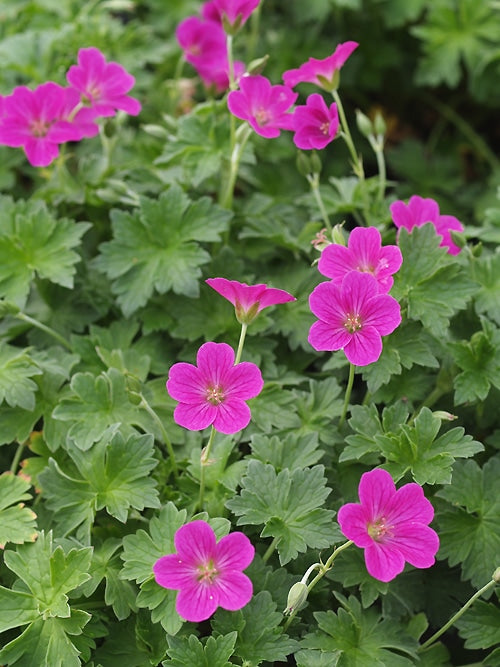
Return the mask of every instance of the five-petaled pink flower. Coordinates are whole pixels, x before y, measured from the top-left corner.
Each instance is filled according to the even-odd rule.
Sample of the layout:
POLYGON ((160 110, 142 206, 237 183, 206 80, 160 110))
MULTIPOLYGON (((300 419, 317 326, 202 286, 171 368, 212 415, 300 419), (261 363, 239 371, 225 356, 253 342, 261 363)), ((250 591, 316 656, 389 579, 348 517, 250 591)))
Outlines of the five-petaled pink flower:
POLYGON ((288 111, 297 98, 298 94, 292 91, 289 87, 281 85, 272 85, 268 79, 260 75, 242 77, 239 83, 240 90, 232 91, 228 96, 228 106, 231 113, 242 120, 246 120, 257 133, 266 138, 274 138, 279 136, 281 129, 293 130, 293 116, 288 111))
POLYGON ((126 71, 120 64, 113 62, 107 62, 100 50, 94 47, 80 49, 78 53, 78 65, 71 66, 66 77, 70 85, 80 93, 83 103, 88 106, 99 116, 114 116, 117 110, 122 110, 131 115, 137 115, 141 109, 141 105, 138 100, 127 95, 135 82, 135 78, 126 71))
POLYGON ((310 309, 319 319, 310 329, 308 340, 314 349, 331 351, 343 349, 348 360, 354 365, 364 366, 378 360, 382 351, 382 335, 390 334, 401 322, 400 306, 393 297, 379 292, 377 281, 371 274, 352 271, 344 276, 341 285, 330 281, 321 283, 313 290, 309 300, 310 309))
POLYGON ((338 520, 342 533, 357 546, 365 549, 365 560, 367 569, 370 575, 384 582, 390 581, 403 571, 406 561, 417 568, 428 568, 434 564, 436 554, 439 548, 439 538, 435 531, 428 526, 434 516, 434 510, 430 502, 425 497, 421 486, 415 483, 406 484, 397 490, 390 474, 382 469, 375 469, 362 475, 358 490, 360 503, 349 503, 341 507, 338 512, 338 520))
POLYGON ((382 246, 380 233, 375 227, 357 227, 350 233, 347 247, 336 244, 330 244, 323 250, 319 260, 318 267, 319 272, 336 282, 340 282, 347 273, 353 270, 371 274, 376 278, 380 292, 388 293, 393 284, 392 275, 398 271, 402 263, 402 255, 400 249, 395 245, 382 246))
MULTIPOLYGON (((40 167, 48 166, 59 154, 59 144, 69 141, 79 140, 84 136, 90 136, 89 124, 86 125, 87 133, 80 127, 76 121, 72 123, 67 121, 68 111, 68 90, 53 82, 49 82, 39 85, 35 90, 31 90, 25 86, 19 86, 15 88, 11 95, 5 97, 3 102, 4 114, 0 121, 0 144, 15 147, 23 147, 29 161, 33 166, 40 167)), ((97 133, 98 128, 94 126, 97 133)))
POLYGON ((322 95, 317 93, 309 96, 306 101, 306 105, 297 106, 293 114, 293 128, 295 132, 293 140, 297 147, 304 150, 321 149, 325 148, 335 138, 339 125, 337 106, 334 102, 328 107, 322 95))
POLYGON ((190 430, 201 430, 211 425, 218 431, 227 434, 236 433, 247 426, 251 417, 251 412, 245 401, 258 395, 263 388, 263 380, 259 368, 251 362, 242 362, 234 365, 235 356, 232 347, 225 343, 207 342, 199 348, 197 356, 197 366, 183 362, 175 364, 171 367, 166 385, 167 390, 171 397, 179 402, 174 412, 174 419, 176 423, 190 430))
POLYGON ((174 538, 176 553, 163 556, 155 562, 153 569, 156 582, 163 587, 179 591, 176 601, 176 609, 179 615, 187 621, 198 622, 208 619, 219 606, 230 611, 239 610, 250 601, 253 591, 252 581, 241 571, 251 564, 256 551, 247 537, 241 532, 230 533, 217 542, 213 529, 205 521, 195 520, 178 529, 174 538))
POLYGON ((418 227, 430 221, 434 226, 438 235, 442 237, 440 246, 448 248, 448 253, 454 255, 458 255, 461 249, 452 240, 451 235, 451 231, 463 232, 464 228, 462 224, 456 217, 447 215, 441 215, 439 209, 437 202, 430 198, 423 198, 417 195, 415 195, 409 198, 408 204, 402 201, 393 202, 390 207, 391 214, 395 225, 399 229, 403 227, 410 232, 414 227, 418 227))
POLYGON ((242 26, 257 7, 259 4, 260 0, 213 0, 211 11, 215 8, 224 22, 224 19, 231 28, 238 28, 242 26))
POLYGON ((212 278, 205 280, 207 284, 233 304, 237 320, 243 324, 248 324, 252 322, 261 310, 269 306, 295 301, 295 297, 283 290, 275 288, 270 288, 264 284, 250 285, 233 280, 229 280, 224 278, 212 278))
POLYGON ((325 59, 321 60, 311 58, 297 69, 287 70, 283 75, 284 84, 290 87, 294 87, 301 82, 307 82, 312 83, 326 90, 331 91, 338 87, 338 74, 341 68, 352 53, 359 44, 353 41, 349 41, 338 45, 333 54, 325 59))

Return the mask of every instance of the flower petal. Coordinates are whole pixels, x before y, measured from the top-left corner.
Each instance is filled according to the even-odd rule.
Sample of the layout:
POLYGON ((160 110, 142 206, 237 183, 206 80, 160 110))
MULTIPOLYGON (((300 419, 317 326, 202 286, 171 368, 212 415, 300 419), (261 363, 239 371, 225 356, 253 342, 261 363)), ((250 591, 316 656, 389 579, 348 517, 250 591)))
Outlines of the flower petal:
POLYGON ((389 473, 385 470, 379 468, 363 474, 360 481, 358 491, 361 504, 365 507, 370 521, 376 520, 384 515, 391 503, 392 499, 396 492, 394 481, 389 473))
POLYGON ((178 557, 185 562, 197 565, 204 564, 215 558, 216 548, 216 539, 214 531, 208 523, 202 520, 195 520, 180 527, 175 534, 174 542, 178 557))
POLYGON ((177 424, 187 429, 196 431, 205 429, 212 424, 217 416, 217 406, 213 405, 208 402, 200 403, 195 404, 179 403, 174 411, 174 419, 177 424))
POLYGON ((308 341, 315 350, 322 351, 334 351, 342 349, 350 342, 352 335, 342 327, 335 328, 329 323, 318 321, 311 326, 308 337, 308 341))
POLYGON ((194 365, 183 362, 172 365, 169 371, 169 377, 166 384, 167 391, 171 397, 175 400, 187 403, 198 404, 204 400, 206 396, 206 387, 203 382, 200 371, 194 365))
POLYGON ((225 380, 228 370, 234 366, 234 352, 231 346, 225 343, 221 343, 207 342, 200 347, 197 354, 197 365, 205 386, 214 385, 224 385, 225 380))
POLYGON ((255 549, 246 535, 240 532, 233 532, 222 538, 216 545, 216 554, 215 561, 218 569, 223 570, 227 569, 242 570, 249 566, 253 560, 255 553, 255 549))
POLYGON ((196 580, 196 570, 192 564, 179 558, 178 554, 169 554, 158 559, 153 566, 153 570, 156 582, 164 588, 177 590, 190 585, 196 580))
POLYGON ((251 581, 244 573, 237 571, 231 571, 219 576, 212 584, 212 588, 216 593, 218 601, 218 605, 227 610, 234 611, 239 610, 249 602, 253 593, 253 586, 251 581))
POLYGON ((353 364, 357 366, 366 366, 378 360, 382 351, 382 342, 381 337, 377 329, 371 326, 365 326, 363 325, 361 329, 352 334, 349 342, 344 345, 344 352, 348 360, 353 364))
POLYGON ((432 566, 435 561, 435 556, 439 548, 439 538, 436 532, 429 526, 417 523, 406 523, 397 526, 397 532, 392 541, 397 547, 403 558, 409 563, 415 567, 420 568, 427 568, 432 566))
POLYGON ((177 596, 176 603, 176 609, 179 615, 187 621, 196 622, 200 622, 209 618, 215 611, 218 605, 218 595, 214 585, 212 585, 197 582, 180 590, 177 596))
POLYGON ((369 521, 369 517, 362 505, 355 503, 347 503, 340 508, 337 515, 337 519, 342 532, 348 539, 353 541, 357 547, 364 548, 369 546, 374 542, 368 533, 367 525, 369 521))
POLYGON ((365 561, 367 569, 370 575, 383 582, 387 582, 393 579, 403 571, 405 563, 403 556, 399 551, 388 544, 374 542, 365 549, 365 561))
POLYGON ((212 426, 218 431, 225 434, 233 434, 243 429, 249 424, 251 417, 251 412, 249 407, 242 399, 238 398, 228 397, 221 404, 216 407, 216 415, 212 426))
POLYGON ((253 362, 240 362, 228 371, 224 387, 225 392, 232 398, 237 398, 247 400, 256 397, 262 390, 264 383, 260 369, 253 362))

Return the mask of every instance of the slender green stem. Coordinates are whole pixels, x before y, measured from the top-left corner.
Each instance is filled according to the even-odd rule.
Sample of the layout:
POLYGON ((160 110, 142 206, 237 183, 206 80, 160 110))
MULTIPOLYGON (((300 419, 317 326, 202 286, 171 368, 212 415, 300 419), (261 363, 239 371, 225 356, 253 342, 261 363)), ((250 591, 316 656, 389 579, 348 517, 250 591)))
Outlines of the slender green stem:
POLYGON ((19 443, 10 467, 10 472, 14 474, 16 474, 17 469, 25 444, 26 443, 19 443))
POLYGON ((204 496, 205 488, 205 467, 210 464, 210 453, 216 431, 212 425, 212 427, 210 435, 209 440, 206 446, 202 451, 200 459, 200 476, 199 499, 198 504, 200 511, 203 511, 204 496))
POLYGON ((332 95, 337 106, 342 133, 341 135, 347 146, 353 162, 354 171, 360 180, 364 180, 364 171, 362 161, 356 150, 349 127, 347 121, 342 102, 337 90, 333 90, 332 95))
POLYGON ((241 324, 241 329, 239 341, 235 360, 234 364, 236 365, 240 362, 244 343, 248 326, 245 322, 241 324))
POLYGON ((356 366, 350 363, 348 382, 346 389, 345 397, 344 402, 342 413, 338 424, 339 428, 342 426, 345 420, 347 412, 352 390, 354 379, 355 372, 356 366))
MULTIPOLYGON (((221 184, 221 191, 219 199, 219 204, 223 207, 228 209, 232 208, 234 189, 235 184, 243 151, 250 135, 252 131, 251 127, 245 123, 236 132, 234 140, 234 145, 232 145, 229 172, 224 183, 221 184)), ((231 116, 234 120, 232 113, 231 116)))
POLYGON ((368 140, 374 152, 376 158, 379 176, 379 186, 377 196, 378 200, 382 203, 384 198, 387 180, 386 173, 386 167, 383 148, 383 138, 376 139, 372 136, 369 136, 368 140))
POLYGON ((70 351, 73 349, 70 343, 60 334, 51 328, 35 319, 29 316, 22 312, 15 313, 15 317, 33 326, 46 333, 56 340, 67 349, 70 351))
POLYGON ((313 174, 308 174, 306 177, 309 183, 322 217, 324 223, 328 231, 332 231, 332 226, 327 212, 319 188, 319 176, 318 172, 313 174))
MULTIPOLYGON (((334 561, 340 553, 353 544, 350 540, 335 549, 324 564, 320 563, 318 573, 307 586, 308 594, 315 586, 328 572, 333 566, 334 561)), ((291 613, 284 625, 283 630, 285 632, 300 608, 296 607, 291 613)))
POLYGON ((454 614, 446 624, 419 647, 418 651, 421 652, 426 650, 432 646, 441 635, 445 633, 465 612, 474 602, 477 599, 487 591, 496 585, 496 580, 492 579, 472 596, 461 608, 456 614, 454 614))
POLYGON ((251 23, 251 29, 249 37, 247 41, 247 55, 246 62, 249 63, 254 57, 257 41, 259 34, 261 11, 264 0, 262 0, 252 14, 250 19, 251 23))
POLYGON ((262 558, 263 562, 266 563, 274 551, 277 545, 281 538, 282 537, 274 537, 272 541, 262 558))
POLYGON ((147 411, 157 425, 163 438, 171 463, 173 472, 176 479, 178 478, 178 470, 175 458, 173 447, 167 432, 161 420, 155 411, 148 402, 144 396, 140 393, 141 399, 139 406, 147 411))

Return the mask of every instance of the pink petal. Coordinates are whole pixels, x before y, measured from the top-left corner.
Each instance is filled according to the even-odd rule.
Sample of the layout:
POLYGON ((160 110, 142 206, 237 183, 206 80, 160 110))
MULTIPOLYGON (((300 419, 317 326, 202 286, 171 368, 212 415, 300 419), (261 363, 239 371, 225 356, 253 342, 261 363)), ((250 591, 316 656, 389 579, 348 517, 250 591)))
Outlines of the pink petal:
POLYGON ((197 582, 180 590, 177 596, 176 603, 176 609, 179 615, 187 621, 196 622, 200 622, 209 618, 215 611, 218 605, 218 595, 214 585, 197 582))
POLYGON ((337 328, 344 329, 344 324, 346 311, 341 300, 341 296, 339 288, 332 282, 324 282, 316 286, 309 298, 309 305, 312 312, 317 317, 337 328))
POLYGON ((393 524, 417 522, 423 524, 428 524, 434 519, 434 509, 430 501, 424 495, 422 487, 415 483, 409 483, 398 489, 387 506, 387 511, 386 516, 389 523, 393 524))
POLYGON ((342 532, 348 539, 353 541, 357 547, 364 548, 369 546, 374 542, 368 533, 367 527, 369 522, 365 509, 360 504, 354 503, 347 503, 340 508, 337 515, 337 519, 342 532))
POLYGON ((266 307, 285 303, 297 300, 292 295, 284 290, 279 289, 275 288, 267 288, 262 295, 260 299, 259 311, 266 307))
POLYGON ((235 358, 233 348, 225 343, 221 343, 207 342, 200 347, 197 354, 197 365, 203 381, 204 385, 223 385, 229 369, 233 367, 235 358))
POLYGON ((318 264, 318 269, 321 274, 335 281, 341 281, 346 273, 356 269, 356 259, 353 255, 352 251, 348 248, 337 244, 330 244, 322 252, 318 264))
POLYGON ((174 421, 179 425, 190 430, 203 430, 213 424, 217 416, 218 408, 208 402, 196 404, 179 403, 174 411, 174 421))
POLYGON ((233 434, 243 429, 249 424, 251 417, 251 412, 249 407, 242 399, 236 398, 228 397, 219 405, 215 409, 217 413, 213 422, 213 427, 218 431, 225 434, 233 434))
POLYGON ((365 549, 365 561, 367 569, 370 575, 383 582, 387 582, 393 579, 404 570, 405 561, 402 555, 398 550, 387 544, 372 542, 372 544, 365 549))
POLYGON ((192 564, 181 560, 177 554, 169 554, 158 559, 153 566, 153 570, 156 582, 161 586, 168 589, 178 590, 192 584, 196 579, 196 570, 192 564))
POLYGON ((330 324, 322 321, 318 321, 311 326, 308 337, 308 341, 315 350, 322 351, 334 351, 342 349, 349 343, 352 337, 351 333, 347 332, 345 328, 335 328, 330 324))
POLYGON ((195 520, 180 527, 175 534, 174 541, 177 554, 179 559, 184 561, 189 564, 200 565, 205 565, 211 560, 215 560, 216 548, 216 539, 214 531, 208 523, 202 520, 195 520))
POLYGON ((397 526, 397 532, 395 536, 391 541, 397 548, 405 560, 416 568, 427 568, 432 566, 435 561, 435 556, 439 548, 439 539, 437 533, 428 526, 416 523, 405 523, 397 526))
POLYGON ((378 360, 382 351, 382 342, 380 334, 374 327, 363 325, 361 329, 353 333, 349 341, 344 347, 344 352, 348 360, 353 364, 357 366, 366 366, 378 360))
POLYGON ((247 536, 240 532, 234 532, 225 536, 217 543, 215 560, 217 568, 221 570, 243 570, 250 565, 253 560, 256 551, 247 536))
POLYGON ((264 383, 260 369, 254 364, 250 362, 241 362, 230 369, 227 374, 226 382, 224 388, 228 395, 230 394, 231 398, 237 398, 247 400, 256 397, 262 390, 264 383))
POLYGON ((400 306, 396 299, 387 294, 379 294, 366 302, 361 312, 362 313, 363 329, 369 327, 375 328, 380 335, 387 335, 391 333, 398 327, 401 322, 401 317, 400 306))
POLYGON ((216 578, 211 587, 216 593, 218 601, 218 605, 227 610, 232 611, 239 610, 249 602, 253 593, 253 586, 251 581, 244 573, 237 571, 230 571, 216 578))
POLYGON ((380 469, 375 469, 365 473, 361 477, 358 492, 361 504, 365 507, 371 521, 375 520, 385 515, 388 505, 389 507, 396 492, 395 484, 391 476, 386 470, 380 469))
POLYGON ((40 138, 41 139, 28 139, 25 144, 24 147, 27 158, 32 165, 38 167, 44 167, 49 165, 52 161, 58 157, 59 153, 59 146, 56 144, 40 138))
POLYGON ((357 313, 361 315, 363 323, 365 321, 364 312, 367 302, 374 297, 378 295, 378 287, 376 279, 370 274, 353 271, 345 275, 343 279, 341 287, 341 300, 345 313, 357 313))
POLYGON ((167 391, 174 400, 180 401, 185 403, 198 404, 205 401, 207 388, 203 381, 200 370, 193 365, 185 362, 180 362, 172 366, 169 371, 169 377, 166 384, 167 391))

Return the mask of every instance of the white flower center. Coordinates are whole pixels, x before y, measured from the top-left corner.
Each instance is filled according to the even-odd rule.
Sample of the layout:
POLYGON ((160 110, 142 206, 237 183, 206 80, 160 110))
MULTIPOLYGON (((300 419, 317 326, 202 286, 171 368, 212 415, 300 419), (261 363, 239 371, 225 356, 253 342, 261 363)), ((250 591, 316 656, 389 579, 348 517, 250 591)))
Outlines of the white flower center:
POLYGON ((386 518, 382 516, 382 517, 371 523, 369 523, 367 527, 368 533, 373 540, 377 542, 384 542, 388 538, 392 538, 394 535, 394 528, 392 525, 388 524, 386 518))
POLYGON ((225 398, 225 394, 223 388, 218 385, 214 386, 209 386, 206 391, 206 400, 213 405, 219 405, 223 402, 225 398))
POLYGON ((356 313, 350 313, 345 316, 344 326, 349 333, 354 333, 362 328, 361 316, 356 313))

